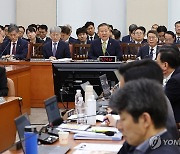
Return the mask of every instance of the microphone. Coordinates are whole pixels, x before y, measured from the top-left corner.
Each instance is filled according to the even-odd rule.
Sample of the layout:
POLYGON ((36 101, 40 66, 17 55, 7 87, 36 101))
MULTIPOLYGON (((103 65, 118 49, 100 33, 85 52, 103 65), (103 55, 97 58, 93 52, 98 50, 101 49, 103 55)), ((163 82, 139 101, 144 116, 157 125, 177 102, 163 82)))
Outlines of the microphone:
POLYGON ((10 43, 10 40, 8 43, 2 52, 1 52, 0 57, 1 59, 4 52, 5 52, 10 43))
POLYGON ((111 56, 107 50, 105 52, 105 57, 107 52, 108 56, 111 56))

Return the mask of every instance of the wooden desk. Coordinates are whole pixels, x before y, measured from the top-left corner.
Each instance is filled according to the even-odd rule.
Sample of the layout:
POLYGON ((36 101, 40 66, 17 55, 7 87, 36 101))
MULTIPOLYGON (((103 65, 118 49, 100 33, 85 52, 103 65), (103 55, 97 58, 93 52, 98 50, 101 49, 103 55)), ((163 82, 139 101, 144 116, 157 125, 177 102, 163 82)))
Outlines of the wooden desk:
POLYGON ((15 96, 24 98, 23 99, 22 102, 22 111, 23 113, 28 112, 26 113, 30 114, 30 83, 30 67, 25 65, 7 65, 6 68, 7 77, 12 79, 14 81, 15 89, 15 96))
MULTIPOLYGON (((114 144, 112 145, 117 144, 123 144, 124 140, 118 141, 114 141, 104 140, 106 141, 100 140, 74 140, 73 138, 73 134, 70 134, 69 137, 69 143, 68 143, 71 147, 71 148, 67 153, 67 154, 71 154, 76 150, 72 149, 79 144, 82 143, 90 143, 105 144, 114 144)), ((3 153, 4 154, 23 154, 22 150, 14 150, 14 147, 13 150, 9 150, 3 153)), ((58 141, 53 144, 54 145, 58 145, 62 146, 59 141, 58 141)))
POLYGON ((14 120, 16 117, 20 116, 20 107, 19 102, 17 98, 18 97, 6 97, 6 102, 2 104, 0 104, 0 153, 3 150, 8 148, 14 144, 16 137, 16 129, 15 125, 14 120))
MULTIPOLYGON (((54 95, 53 77, 52 72, 52 66, 51 62, 43 61, 32 62, 20 61, 11 61, 13 62, 7 61, 0 61, 1 64, 8 65, 25 65, 30 67, 30 101, 31 107, 44 107, 44 100, 54 95)), ((27 84, 22 84, 22 88, 23 87, 27 84)))

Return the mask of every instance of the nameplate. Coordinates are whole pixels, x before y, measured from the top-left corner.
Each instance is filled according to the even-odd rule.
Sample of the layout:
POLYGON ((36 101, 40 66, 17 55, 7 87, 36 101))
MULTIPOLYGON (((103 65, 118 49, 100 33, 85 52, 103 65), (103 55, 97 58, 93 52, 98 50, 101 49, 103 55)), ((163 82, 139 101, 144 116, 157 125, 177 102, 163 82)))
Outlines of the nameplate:
POLYGON ((99 56, 99 61, 102 62, 116 62, 116 56, 99 56))

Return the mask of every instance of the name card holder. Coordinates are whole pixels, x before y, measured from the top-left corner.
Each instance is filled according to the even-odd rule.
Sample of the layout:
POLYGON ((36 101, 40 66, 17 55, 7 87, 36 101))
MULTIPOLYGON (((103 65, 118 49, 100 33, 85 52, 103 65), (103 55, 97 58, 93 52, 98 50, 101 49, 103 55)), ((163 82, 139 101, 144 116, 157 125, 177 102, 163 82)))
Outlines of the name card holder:
POLYGON ((116 62, 116 58, 117 60, 116 56, 99 56, 99 61, 102 62, 116 62))

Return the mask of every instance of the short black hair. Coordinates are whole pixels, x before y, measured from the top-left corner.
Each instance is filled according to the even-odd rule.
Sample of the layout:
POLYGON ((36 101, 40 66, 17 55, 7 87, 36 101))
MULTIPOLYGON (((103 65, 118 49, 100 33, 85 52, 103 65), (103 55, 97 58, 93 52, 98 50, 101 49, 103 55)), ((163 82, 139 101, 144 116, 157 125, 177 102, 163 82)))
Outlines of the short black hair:
POLYGON ((31 24, 27 27, 30 28, 28 27, 33 27, 37 32, 37 25, 35 24, 31 24))
POLYGON ((133 80, 139 79, 141 78, 145 78, 155 80, 161 84, 163 83, 163 74, 162 70, 158 64, 154 61, 150 59, 142 59, 144 60, 135 61, 127 63, 121 64, 119 68, 119 73, 124 77, 124 81, 127 82, 133 80))
POLYGON ((178 24, 180 24, 180 21, 176 21, 178 22, 175 22, 175 26, 178 24))
POLYGON ((167 62, 170 67, 175 69, 180 66, 180 52, 177 46, 172 44, 167 44, 169 45, 164 45, 160 48, 158 52, 160 53, 158 53, 160 56, 160 61, 163 62, 167 62))
POLYGON ((86 33, 87 34, 86 28, 85 27, 81 27, 76 30, 76 34, 77 36, 81 33, 86 33))
POLYGON ((164 26, 158 26, 157 31, 158 33, 162 32, 166 32, 167 30, 168 29, 164 26))
POLYGON ((29 32, 27 31, 31 32, 35 32, 36 34, 36 31, 34 27, 28 27, 26 30, 26 34, 29 32))
POLYGON ((18 34, 19 31, 18 26, 15 24, 10 24, 8 27, 8 33, 10 33, 14 31, 16 31, 18 34))
POLYGON ((25 28, 22 26, 18 26, 18 29, 21 28, 24 30, 25 33, 25 28))
POLYGON ((118 40, 119 40, 121 36, 121 32, 119 30, 115 29, 113 29, 112 33, 117 41, 118 40))
POLYGON ((38 27, 38 31, 40 28, 45 30, 47 33, 48 29, 47 25, 41 24, 43 25, 39 25, 38 27))
POLYGON ((4 26, 0 25, 0 27, 3 31, 4 30, 4 26))
POLYGON ((176 34, 175 36, 174 32, 170 31, 166 31, 165 34, 169 34, 170 35, 174 38, 176 38, 176 34))
POLYGON ((128 112, 132 117, 135 123, 137 123, 139 119, 139 118, 144 112, 149 113, 154 124, 155 128, 161 128, 166 126, 167 114, 167 109, 166 98, 163 89, 162 85, 155 81, 148 79, 140 79, 138 80, 131 81, 127 83, 126 83, 124 87, 117 90, 112 96, 110 100, 110 107, 117 112, 121 114, 124 111, 128 112))
POLYGON ((87 22, 86 22, 84 26, 85 26, 86 30, 91 24, 94 28, 94 22, 90 21, 89 21, 87 22))
POLYGON ((61 26, 61 32, 67 34, 68 36, 71 32, 71 29, 69 27, 65 26, 61 26))
POLYGON ((139 29, 142 31, 143 31, 144 35, 146 32, 146 31, 145 27, 141 26, 140 26, 136 28, 135 31, 139 29))

